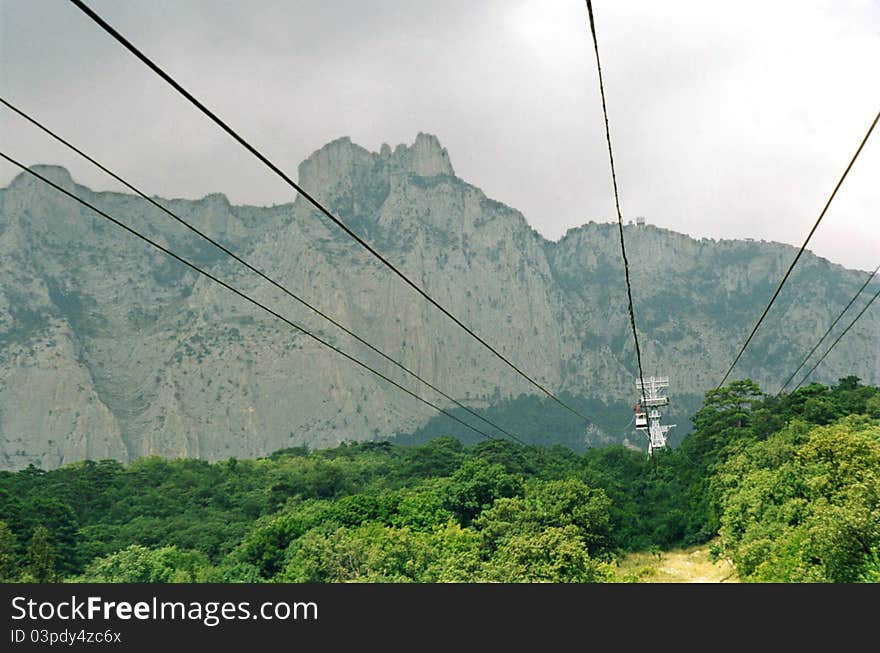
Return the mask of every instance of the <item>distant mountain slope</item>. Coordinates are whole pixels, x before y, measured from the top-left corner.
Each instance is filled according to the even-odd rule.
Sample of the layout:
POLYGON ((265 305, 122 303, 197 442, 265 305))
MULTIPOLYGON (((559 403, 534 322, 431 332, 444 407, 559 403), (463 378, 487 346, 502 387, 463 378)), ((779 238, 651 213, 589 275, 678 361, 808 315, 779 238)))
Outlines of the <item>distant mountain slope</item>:
MULTIPOLYGON (((420 405, 128 235, 25 174, 0 192, 0 467, 13 470, 33 462, 48 467, 83 458, 161 456, 252 457, 294 445, 327 446, 343 441, 450 428, 420 405)), ((300 164, 300 182, 458 316, 546 386, 608 411, 592 427, 574 426, 561 440, 584 445, 623 440, 614 421, 626 422, 635 374, 632 339, 628 329, 616 225, 590 223, 568 232, 558 243, 545 240, 518 213, 455 176, 448 154, 434 136, 420 134, 412 145, 372 153, 343 138, 329 143, 300 164)), ((222 194, 195 201, 161 199, 173 210, 421 374, 473 406, 528 406, 534 389, 481 348, 325 220, 303 200, 270 208, 231 206, 222 194)), ((668 374, 680 421, 696 408, 703 391, 717 384, 794 254, 794 248, 776 243, 700 240, 651 226, 625 228, 646 372, 668 374)), ((809 254, 804 257, 736 372, 775 390, 859 286, 865 276, 809 254)), ((96 193, 76 184, 62 168, 41 166, 41 172, 192 259, 409 384, 400 372, 319 320, 277 290, 223 258, 140 198, 116 193, 96 193)), ((871 310, 818 370, 816 380, 831 381, 850 373, 880 384, 880 311, 871 310)), ((496 415, 511 428, 523 425, 522 411, 496 415)))

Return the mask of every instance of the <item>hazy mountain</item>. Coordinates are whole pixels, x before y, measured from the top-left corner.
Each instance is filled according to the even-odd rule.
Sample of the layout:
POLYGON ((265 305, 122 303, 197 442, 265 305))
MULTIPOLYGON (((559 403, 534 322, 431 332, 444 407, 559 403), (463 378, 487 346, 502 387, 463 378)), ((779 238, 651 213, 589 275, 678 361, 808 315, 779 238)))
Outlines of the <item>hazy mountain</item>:
MULTIPOLYGON (((0 194, 0 468, 15 469, 34 463, 49 467, 84 458, 160 456, 250 457, 301 444, 314 446, 449 427, 425 407, 139 241, 28 175, 19 175, 0 194)), ((327 144, 299 165, 300 182, 450 310, 545 385, 597 413, 595 424, 570 426, 566 443, 586 445, 623 439, 634 395, 635 361, 628 324, 617 225, 592 223, 569 231, 558 243, 545 240, 513 209, 491 199, 455 175, 448 155, 434 136, 419 134, 414 144, 372 153, 343 138, 327 144)), ((442 316, 299 198, 289 205, 262 208, 230 205, 222 194, 196 200, 159 200, 254 264, 448 392, 476 407, 494 406, 492 415, 509 428, 553 438, 560 410, 530 397, 537 392, 442 316)), ((628 226, 625 231, 646 374, 668 374, 681 425, 703 392, 717 384, 796 251, 778 243, 700 240, 651 226, 628 226)), ((775 392, 866 276, 807 253, 734 374, 753 378, 775 392)), ((139 197, 95 191, 76 185, 65 169, 40 165, 39 171, 303 324, 314 329, 408 385, 406 377, 272 287, 215 252, 139 197)), ((850 373, 880 384, 880 311, 869 311, 816 372, 816 380, 831 381, 850 373)), ((428 391, 423 396, 448 404, 428 391)))

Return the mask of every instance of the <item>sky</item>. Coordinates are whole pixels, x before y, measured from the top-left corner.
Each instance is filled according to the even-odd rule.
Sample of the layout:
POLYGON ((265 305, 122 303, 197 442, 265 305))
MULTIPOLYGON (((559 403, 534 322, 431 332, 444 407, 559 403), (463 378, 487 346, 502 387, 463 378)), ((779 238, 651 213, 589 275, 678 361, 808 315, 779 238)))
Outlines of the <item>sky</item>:
MULTIPOLYGON (((383 144, 411 143, 419 131, 436 134, 448 151, 457 175, 522 213, 534 228, 553 241, 584 222, 610 222, 615 216, 595 64, 585 4, 578 0, 212 0, 87 0, 88 4, 281 167, 295 174, 297 164, 328 141, 345 136, 375 152, 383 144)), ((644 216, 649 223, 699 237, 764 239, 800 246, 880 107, 880 0, 671 0, 665 1, 595 0, 594 5, 624 219, 644 216)), ((194 198, 221 191, 233 202, 262 205, 292 201, 291 190, 65 0, 0 0, 0 93, 151 195, 194 198)), ((870 271, 880 261, 880 127, 876 129, 809 245, 809 250, 845 266, 870 271)), ((100 190, 120 187, 0 106, 0 148, 26 163, 64 164, 79 182, 100 190)), ((0 185, 6 185, 18 172, 7 164, 0 165, 0 185)))

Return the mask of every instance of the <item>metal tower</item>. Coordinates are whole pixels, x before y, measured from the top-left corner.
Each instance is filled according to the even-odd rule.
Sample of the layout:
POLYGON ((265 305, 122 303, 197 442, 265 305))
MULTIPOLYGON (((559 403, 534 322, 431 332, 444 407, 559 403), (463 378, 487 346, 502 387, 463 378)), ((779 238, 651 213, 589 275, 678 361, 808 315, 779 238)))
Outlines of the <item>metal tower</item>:
POLYGON ((644 406, 637 403, 635 407, 635 425, 637 430, 646 432, 649 440, 648 449, 648 454, 652 456, 653 450, 665 447, 667 444, 666 433, 676 425, 661 425, 660 421, 662 417, 661 407, 668 405, 669 400, 662 391, 670 385, 668 377, 652 377, 646 379, 643 386, 641 379, 636 381, 636 387, 639 392, 639 396, 643 398, 644 406))

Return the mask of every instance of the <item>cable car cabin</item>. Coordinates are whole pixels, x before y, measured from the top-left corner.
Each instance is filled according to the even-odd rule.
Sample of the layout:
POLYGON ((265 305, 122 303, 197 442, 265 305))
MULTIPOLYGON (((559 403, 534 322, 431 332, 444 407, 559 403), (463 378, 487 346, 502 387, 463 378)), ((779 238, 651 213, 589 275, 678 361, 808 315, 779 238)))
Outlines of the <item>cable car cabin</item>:
POLYGON ((639 404, 636 404, 634 408, 635 408, 635 429, 647 429, 648 425, 647 414, 641 410, 639 404))

